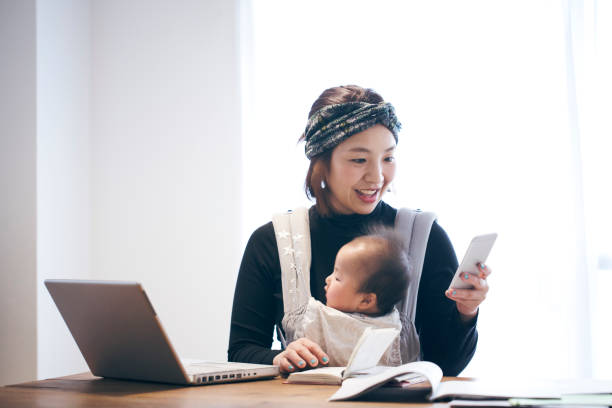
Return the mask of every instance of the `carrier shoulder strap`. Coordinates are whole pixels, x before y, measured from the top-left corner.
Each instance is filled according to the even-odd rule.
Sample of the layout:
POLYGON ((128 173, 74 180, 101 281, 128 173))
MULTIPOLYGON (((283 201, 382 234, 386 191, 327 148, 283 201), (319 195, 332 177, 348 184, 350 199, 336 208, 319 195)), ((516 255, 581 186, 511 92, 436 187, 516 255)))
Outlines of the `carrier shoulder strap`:
POLYGON ((401 314, 408 317, 414 323, 416 312, 416 304, 420 280, 422 272, 423 264, 431 227, 436 219, 436 215, 431 212, 401 208, 397 212, 395 223, 396 230, 400 232, 404 239, 405 250, 412 265, 410 276, 410 281, 406 299, 398 303, 397 307, 401 314))
POLYGON ((308 303, 310 296, 310 276, 311 254, 310 234, 308 212, 306 208, 301 207, 289 212, 273 215, 273 223, 277 244, 281 269, 284 311, 285 315, 308 303))

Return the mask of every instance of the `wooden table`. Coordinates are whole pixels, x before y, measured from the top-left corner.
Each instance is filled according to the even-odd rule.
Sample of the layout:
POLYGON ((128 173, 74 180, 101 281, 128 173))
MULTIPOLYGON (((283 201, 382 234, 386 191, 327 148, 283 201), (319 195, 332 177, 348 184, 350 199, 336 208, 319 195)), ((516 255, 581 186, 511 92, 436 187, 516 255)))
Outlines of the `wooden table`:
MULTIPOLYGON (((241 407, 339 407, 400 406, 397 402, 379 402, 357 401, 327 402, 327 398, 337 390, 338 386, 322 385, 285 384, 281 378, 248 382, 199 386, 177 386, 162 384, 104 379, 87 373, 0 387, 0 407, 106 407, 111 406, 136 407, 241 407)), ((447 404, 429 404, 418 403, 410 405, 417 407, 441 407, 448 408, 447 404)))

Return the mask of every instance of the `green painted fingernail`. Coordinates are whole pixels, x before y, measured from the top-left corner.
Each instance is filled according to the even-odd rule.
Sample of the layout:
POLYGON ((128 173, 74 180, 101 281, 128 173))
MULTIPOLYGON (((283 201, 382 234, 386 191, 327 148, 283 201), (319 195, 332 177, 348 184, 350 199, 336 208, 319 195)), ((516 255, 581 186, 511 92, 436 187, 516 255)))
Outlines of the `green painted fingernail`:
POLYGON ((314 358, 310 360, 311 365, 312 364, 314 364, 318 361, 314 358))
POLYGON ((467 273, 466 274, 465 272, 464 277, 466 280, 469 278, 469 274, 467 273))
POLYGON ((293 370, 295 368, 291 365, 289 365, 288 368, 289 370, 293 370))
POLYGON ((322 360, 322 361, 326 363, 327 361, 328 363, 328 358, 327 357, 323 357, 322 360))
POLYGON ((453 290, 452 293, 452 295, 456 295, 456 290, 453 290))
POLYGON ((301 360, 298 362, 298 366, 302 366, 306 364, 305 363, 303 360, 301 360))

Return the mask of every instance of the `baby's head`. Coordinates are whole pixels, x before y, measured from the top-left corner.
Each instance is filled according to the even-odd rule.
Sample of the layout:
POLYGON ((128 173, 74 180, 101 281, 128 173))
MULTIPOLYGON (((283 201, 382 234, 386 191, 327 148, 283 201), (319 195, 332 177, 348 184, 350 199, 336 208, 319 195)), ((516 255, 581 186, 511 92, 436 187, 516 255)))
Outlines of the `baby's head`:
POLYGON ((358 312, 370 315, 383 315, 388 313, 392 310, 394 305, 406 296, 408 284, 408 276, 410 265, 403 249, 403 243, 401 237, 392 229, 378 229, 369 234, 358 237, 341 247, 336 257, 334 271, 326 279, 325 289, 328 306, 346 312, 358 312))

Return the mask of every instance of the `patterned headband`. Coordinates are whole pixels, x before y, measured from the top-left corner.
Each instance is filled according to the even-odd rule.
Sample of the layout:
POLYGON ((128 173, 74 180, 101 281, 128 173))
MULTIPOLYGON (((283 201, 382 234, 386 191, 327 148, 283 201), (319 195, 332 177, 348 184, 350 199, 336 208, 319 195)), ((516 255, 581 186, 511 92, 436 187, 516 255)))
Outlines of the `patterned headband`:
POLYGON ((349 102, 345 103, 325 106, 313 114, 308 120, 304 134, 305 138, 305 153, 309 159, 333 148, 351 136, 369 128, 379 123, 387 127, 392 133, 397 144, 398 138, 398 133, 401 128, 401 124, 396 117, 394 107, 389 103, 383 102, 376 104, 364 102, 349 102))

